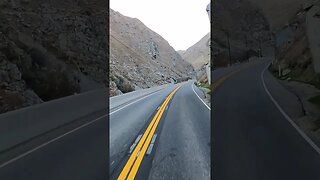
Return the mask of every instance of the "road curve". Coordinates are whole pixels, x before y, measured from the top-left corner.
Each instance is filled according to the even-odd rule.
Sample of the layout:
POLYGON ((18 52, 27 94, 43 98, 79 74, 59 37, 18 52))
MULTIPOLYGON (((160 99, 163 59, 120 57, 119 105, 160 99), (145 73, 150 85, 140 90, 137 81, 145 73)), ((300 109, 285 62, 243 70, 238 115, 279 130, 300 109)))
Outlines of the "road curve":
MULTIPOLYGON (((213 144, 212 148, 213 160, 213 178, 216 180, 231 180, 235 179, 240 180, 272 180, 288 179, 293 180, 310 179, 320 179, 320 156, 298 132, 282 114, 272 101, 266 92, 261 79, 261 74, 270 61, 261 61, 236 73, 217 88, 213 95, 213 125, 212 134, 213 144)), ((267 70, 265 80, 267 87, 272 88, 274 79, 267 70)))

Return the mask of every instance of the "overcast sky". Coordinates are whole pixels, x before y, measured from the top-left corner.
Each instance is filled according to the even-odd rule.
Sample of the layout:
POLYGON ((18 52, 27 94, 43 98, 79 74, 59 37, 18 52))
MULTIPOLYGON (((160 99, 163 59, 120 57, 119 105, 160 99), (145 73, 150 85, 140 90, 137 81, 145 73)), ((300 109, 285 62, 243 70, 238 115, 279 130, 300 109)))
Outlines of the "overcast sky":
POLYGON ((206 8, 210 1, 211 0, 110 0, 110 8, 121 13, 122 14, 133 18, 137 18, 141 21, 148 27, 160 35, 169 42, 170 45, 176 50, 185 50, 196 43, 210 31, 210 23, 206 8))

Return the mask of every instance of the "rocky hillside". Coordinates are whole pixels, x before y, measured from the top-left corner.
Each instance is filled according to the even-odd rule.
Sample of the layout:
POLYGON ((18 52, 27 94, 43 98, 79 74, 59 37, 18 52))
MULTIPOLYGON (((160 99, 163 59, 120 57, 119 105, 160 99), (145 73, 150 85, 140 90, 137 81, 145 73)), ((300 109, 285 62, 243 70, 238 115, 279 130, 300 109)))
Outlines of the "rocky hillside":
POLYGON ((284 25, 288 24, 292 19, 294 19, 298 11, 308 6, 317 0, 250 0, 252 3, 257 5, 262 11, 264 15, 268 21, 270 25, 270 29, 274 30, 278 30, 280 28, 284 25))
POLYGON ((272 32, 276 47, 277 62, 275 66, 279 65, 291 72, 291 77, 301 81, 311 82, 314 84, 319 81, 319 77, 320 69, 320 61, 318 57, 320 57, 319 48, 318 43, 319 45, 320 11, 320 0, 267 0, 269 1, 261 0, 248 0, 255 5, 266 18, 272 32))
POLYGON ((206 65, 209 64, 210 58, 210 33, 206 35, 199 41, 195 44, 184 51, 178 51, 181 55, 183 59, 192 64, 195 70, 195 74, 197 79, 201 82, 205 82, 204 83, 208 81, 206 69, 206 65))
POLYGON ((193 74, 193 70, 192 65, 182 59, 180 55, 170 46, 168 42, 159 35, 144 25, 142 22, 135 18, 126 17, 117 12, 110 9, 110 88, 110 95, 112 96, 142 88, 146 88, 167 83, 171 78, 178 79, 184 79, 193 74))
POLYGON ((282 26, 278 26, 274 33, 276 41, 276 55, 277 60, 273 67, 273 71, 278 71, 280 65, 285 73, 285 77, 290 79, 309 83, 314 85, 320 89, 320 59, 315 57, 319 57, 319 45, 320 39, 319 35, 320 21, 320 2, 305 6, 306 7, 296 11, 294 16, 287 20, 287 23, 282 26), (317 18, 317 13, 319 14, 317 18))
POLYGON ((35 1, 23 0, 4 0, 0 2, 0 70, 0 113, 58 98, 106 86, 107 84, 107 73, 106 34, 107 18, 102 18, 107 16, 106 2, 99 0, 88 1, 84 0, 73 0, 55 1, 39 0, 35 1))
POLYGON ((187 49, 187 50, 182 52, 182 51, 179 52, 181 55, 183 59, 192 64, 195 69, 195 70, 200 69, 207 63, 209 63, 210 57, 210 46, 209 48, 210 40, 210 33, 209 33, 202 38, 202 39, 192 46, 187 49))
POLYGON ((225 66, 229 63, 229 53, 228 36, 230 41, 231 61, 232 64, 240 61, 244 61, 251 56, 259 56, 260 43, 264 47, 271 43, 271 35, 268 22, 259 6, 247 0, 221 0, 219 1, 213 1, 213 7, 212 14, 213 12, 212 47, 213 51, 212 52, 214 57, 213 64, 214 67, 225 66))

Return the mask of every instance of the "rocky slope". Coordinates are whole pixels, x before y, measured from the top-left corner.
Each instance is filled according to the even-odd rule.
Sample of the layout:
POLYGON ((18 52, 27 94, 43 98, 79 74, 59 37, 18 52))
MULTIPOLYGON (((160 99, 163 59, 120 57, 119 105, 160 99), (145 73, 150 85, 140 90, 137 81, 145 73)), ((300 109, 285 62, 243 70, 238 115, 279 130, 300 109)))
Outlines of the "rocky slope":
POLYGON ((290 77, 297 80, 311 83, 319 86, 320 59, 314 57, 319 57, 319 50, 316 46, 318 40, 320 23, 319 16, 320 12, 319 0, 272 0, 268 1, 260 0, 227 0, 223 1, 214 1, 213 17, 213 53, 214 57, 213 66, 224 66, 229 62, 228 45, 228 33, 230 38, 231 54, 232 62, 241 61, 251 56, 259 56, 261 46, 261 53, 265 56, 273 56, 274 48, 278 62, 274 64, 274 68, 278 69, 279 64, 285 71, 290 71, 290 77))
POLYGON ((292 76, 300 80, 309 82, 314 81, 318 81, 316 73, 320 73, 320 60, 318 60, 319 54, 320 49, 316 47, 318 43, 320 22, 319 18, 317 18, 317 11, 319 15, 320 4, 319 0, 267 0, 269 1, 261 0, 249 0, 252 5, 256 7, 260 14, 264 16, 273 34, 271 39, 274 39, 276 51, 278 62, 275 66, 281 65, 285 69, 290 69, 292 76))
POLYGON ((210 33, 206 35, 199 41, 195 44, 184 51, 178 51, 178 52, 182 57, 183 59, 192 64, 195 70, 195 74, 197 79, 201 82, 207 82, 208 80, 206 72, 206 65, 209 64, 210 58, 210 33))
MULTIPOLYGON (((296 15, 292 17, 282 26, 278 26, 275 31, 276 47, 276 56, 277 60, 275 64, 274 62, 273 69, 274 71, 278 71, 280 65, 286 77, 295 80, 309 83, 314 85, 320 89, 320 70, 319 66, 320 65, 316 66, 320 61, 318 58, 314 58, 315 53, 319 53, 319 46, 310 44, 312 42, 315 44, 319 44, 319 32, 320 18, 315 18, 313 17, 318 11, 312 12, 311 11, 314 7, 318 7, 320 9, 320 3, 312 5, 313 7, 310 6, 304 9, 297 10, 294 14, 296 15), (318 23, 318 27, 315 27, 315 33, 308 33, 308 29, 310 30, 314 24, 310 24, 313 23, 318 23), (309 24, 307 18, 314 18, 315 21, 313 22, 309 19, 309 24)), ((320 15, 320 10, 318 12, 320 15)))
MULTIPOLYGON (((260 52, 260 47, 261 45, 261 49, 265 46, 270 46, 272 42, 268 21, 265 17, 261 8, 248 0, 225 0, 223 1, 213 1, 213 8, 212 12, 213 16, 212 23, 212 40, 211 44, 212 48, 211 52, 213 56, 212 66, 215 67, 227 66, 230 62, 232 64, 244 61, 253 56, 259 56, 260 52), (230 48, 230 59, 229 56, 229 46, 230 48)), ((204 72, 204 65, 210 61, 209 44, 210 34, 208 34, 197 43, 184 52, 182 51, 179 52, 183 58, 192 64, 197 71, 198 78, 202 75, 201 68, 204 72)), ((266 51, 261 51, 264 56, 266 51)))
MULTIPOLYGON (((231 36, 238 32, 246 32, 247 38, 250 39, 250 34, 252 34, 251 38, 253 42, 248 41, 248 47, 257 53, 259 49, 250 47, 260 47, 255 39, 261 40, 262 47, 262 51, 266 50, 266 45, 270 47, 275 45, 277 62, 274 66, 280 65, 291 71, 291 76, 298 80, 308 82, 319 81, 315 72, 320 72, 320 60, 317 60, 319 56, 319 48, 316 48, 319 35, 319 31, 320 23, 319 18, 316 17, 320 7, 319 0, 241 0, 232 2, 233 0, 215 1, 216 5, 214 10, 215 16, 214 23, 214 27, 221 27, 228 30, 232 29, 230 36, 231 42, 231 51, 234 49, 232 44, 237 44, 237 38, 231 36), (239 14, 242 10, 243 15, 239 14)), ((220 39, 217 34, 215 43, 217 43, 215 52, 225 48, 221 48, 221 44, 227 46, 224 42, 220 42, 221 38, 220 39)), ((219 57, 226 58, 227 54, 225 52, 224 56, 219 53, 216 62, 219 62, 219 57)), ((231 52, 232 57, 237 56, 234 52, 231 52)), ((246 47, 242 40, 241 46, 246 47)))
POLYGON ((168 42, 159 35, 144 25, 142 22, 135 18, 126 17, 117 12, 110 9, 110 91, 110 95, 112 96, 142 88, 146 88, 166 83, 171 78, 177 79, 186 78, 193 73, 192 65, 183 60, 179 54, 170 46, 168 42))
POLYGON ((287 24, 293 19, 294 19, 298 11, 308 6, 318 0, 250 0, 253 4, 257 5, 262 11, 262 12, 268 21, 271 30, 275 31, 287 24))
POLYGON ((99 0, 88 1, 82 0, 65 0, 60 2, 41 0, 36 1, 22 0, 8 0, 0 2, 0 70, 0 113, 58 98, 106 86, 107 84, 107 67, 106 34, 107 18, 102 18, 107 16, 106 2, 99 0))
POLYGON ((195 70, 200 69, 207 63, 209 63, 210 57, 210 46, 209 48, 210 40, 210 33, 209 33, 202 38, 202 39, 192 46, 187 49, 186 51, 182 52, 181 51, 179 52, 181 55, 183 59, 192 64, 195 69, 195 70))
POLYGON ((213 65, 214 67, 225 66, 229 63, 228 40, 229 35, 231 57, 231 64, 248 59, 251 56, 257 56, 259 53, 260 46, 266 46, 271 44, 271 35, 268 22, 259 6, 247 0, 220 0, 218 1, 213 1, 213 11, 212 9, 213 17, 212 41, 213 65))

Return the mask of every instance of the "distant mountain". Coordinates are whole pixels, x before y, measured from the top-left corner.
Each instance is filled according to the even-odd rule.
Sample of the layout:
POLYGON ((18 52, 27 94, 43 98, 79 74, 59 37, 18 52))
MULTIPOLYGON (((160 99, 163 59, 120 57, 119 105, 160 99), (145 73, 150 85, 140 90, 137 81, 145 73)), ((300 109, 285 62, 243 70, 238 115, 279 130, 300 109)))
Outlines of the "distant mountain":
POLYGON ((201 68, 207 63, 209 63, 210 59, 210 49, 209 45, 210 41, 210 33, 209 33, 202 38, 202 39, 192 46, 187 49, 187 50, 183 52, 183 51, 180 52, 183 59, 192 64, 195 69, 196 70, 201 68))
POLYGON ((118 12, 110 9, 110 57, 109 61, 110 65, 110 94, 111 96, 141 88, 145 88, 166 83, 171 77, 176 79, 189 77, 193 72, 193 66, 181 58, 181 57, 167 41, 158 34, 147 27, 143 23, 137 19, 124 16, 118 12))

